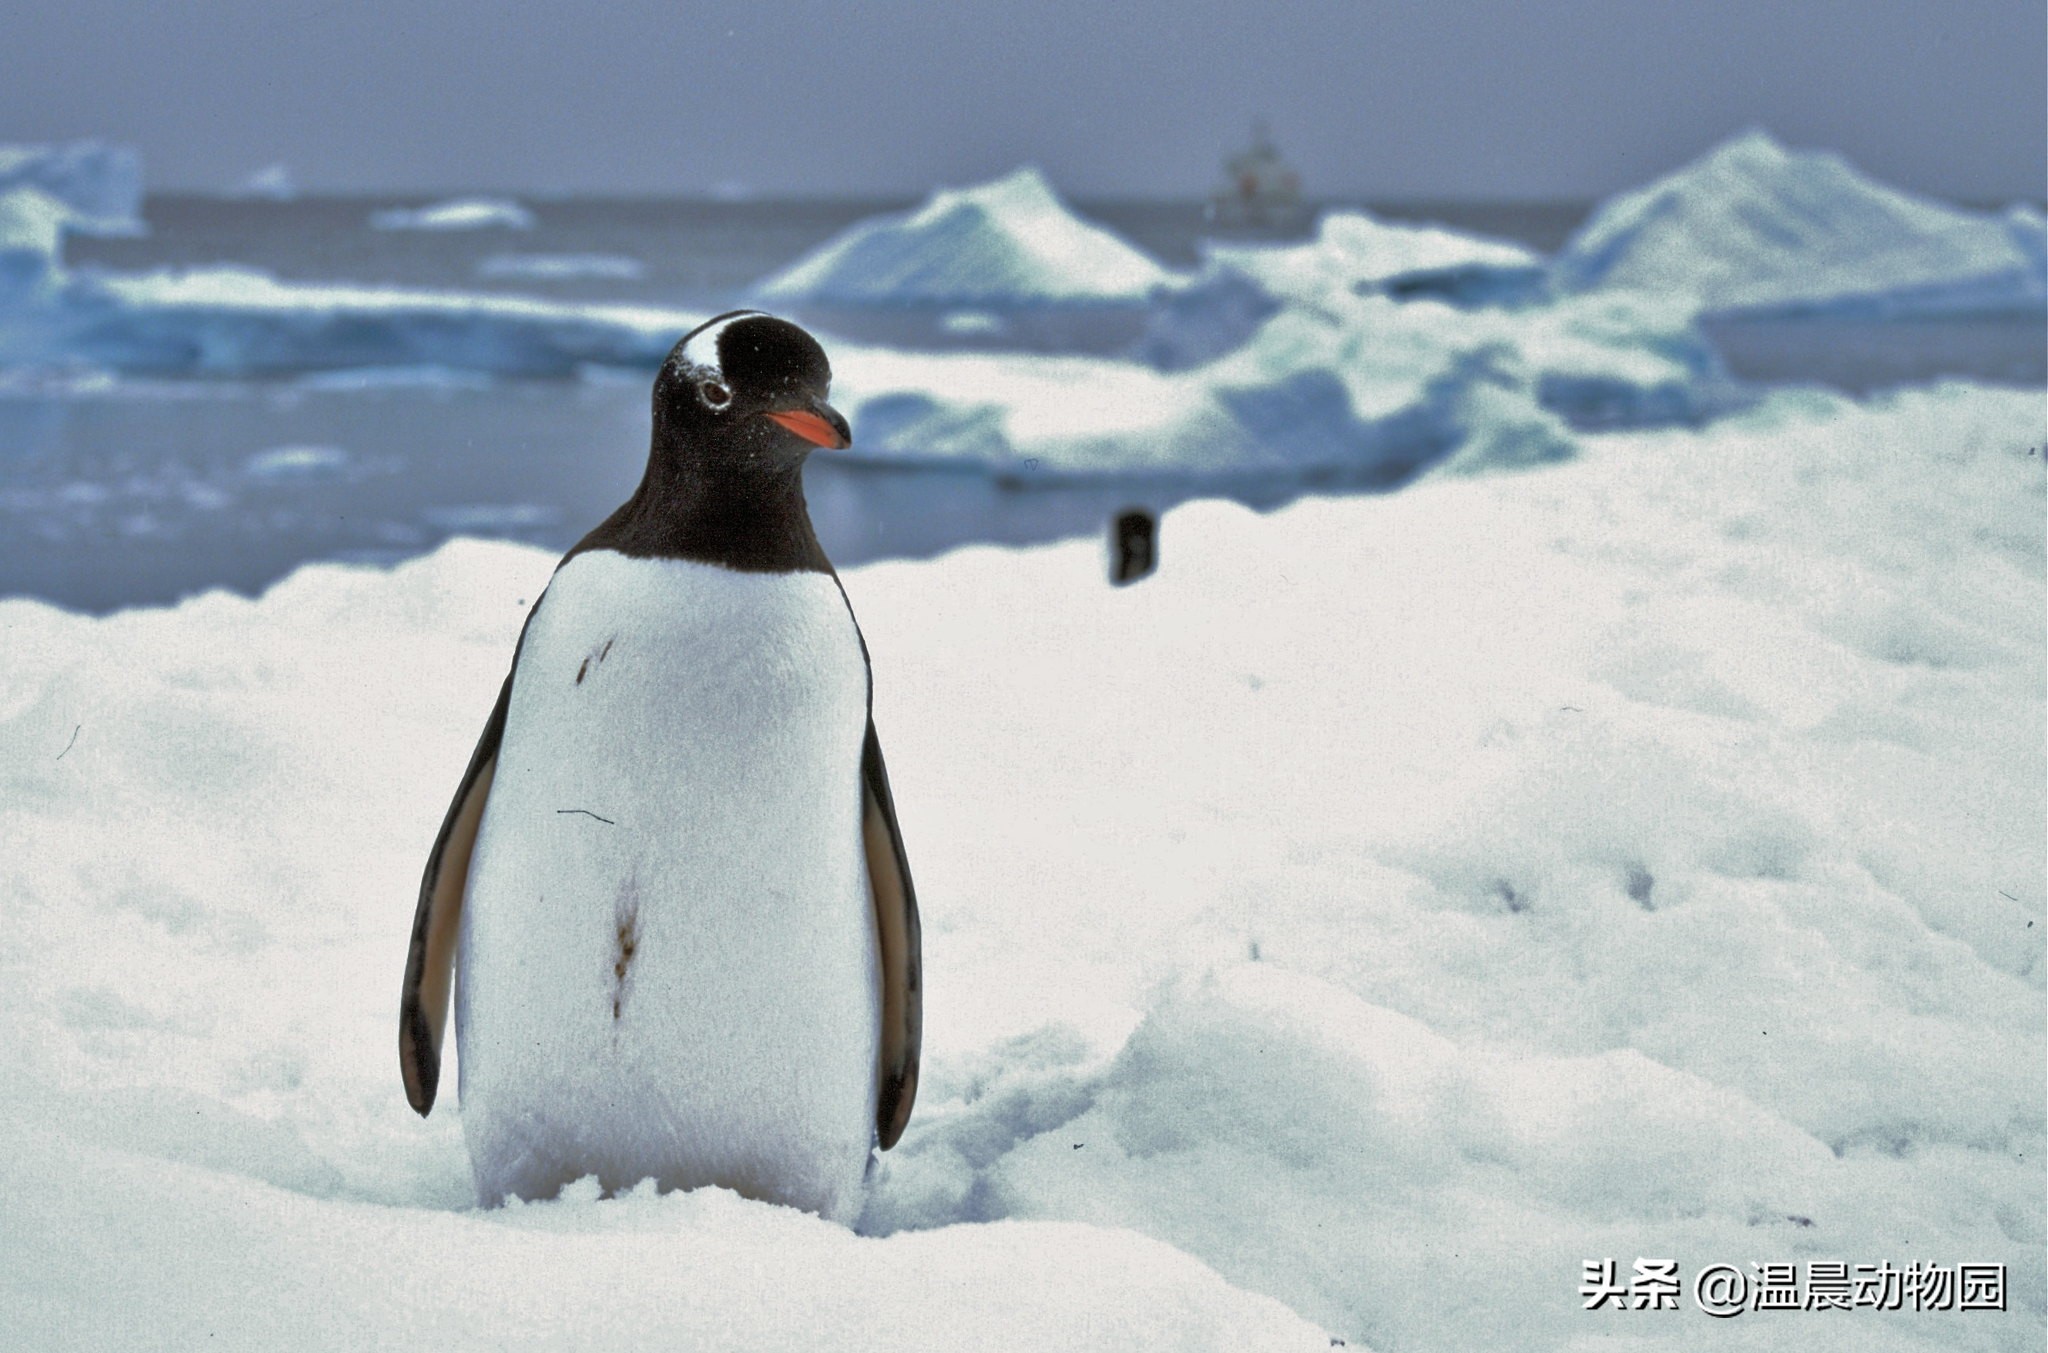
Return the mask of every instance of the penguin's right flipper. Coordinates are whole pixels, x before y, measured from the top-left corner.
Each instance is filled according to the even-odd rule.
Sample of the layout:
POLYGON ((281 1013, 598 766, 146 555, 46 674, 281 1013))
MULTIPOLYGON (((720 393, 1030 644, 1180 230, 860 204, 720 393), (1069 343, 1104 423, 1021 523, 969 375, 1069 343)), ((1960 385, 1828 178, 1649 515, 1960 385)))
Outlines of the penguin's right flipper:
POLYGON ((421 1117, 429 1114, 436 1097, 447 1011, 452 988, 459 922, 473 847, 494 774, 513 681, 509 673, 445 817, 425 867, 410 943, 401 998, 399 1045, 401 1069, 408 1100, 421 1117))
POLYGON ((863 790, 863 837, 876 923, 882 982, 882 1024, 877 1106, 877 1142, 884 1151, 894 1146, 907 1124, 917 1091, 921 1053, 922 1005, 921 974, 921 929, 916 899, 878 738, 871 718, 865 736, 861 767, 863 790))

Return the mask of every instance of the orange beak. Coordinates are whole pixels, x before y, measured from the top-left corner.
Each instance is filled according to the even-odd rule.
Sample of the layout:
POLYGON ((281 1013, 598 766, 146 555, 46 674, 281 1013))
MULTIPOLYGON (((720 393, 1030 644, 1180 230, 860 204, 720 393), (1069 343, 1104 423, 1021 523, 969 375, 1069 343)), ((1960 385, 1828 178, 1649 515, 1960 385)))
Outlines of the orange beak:
POLYGON ((830 449, 845 449, 851 445, 850 432, 843 418, 826 406, 822 406, 823 413, 809 409, 800 409, 768 412, 763 415, 813 444, 830 449))

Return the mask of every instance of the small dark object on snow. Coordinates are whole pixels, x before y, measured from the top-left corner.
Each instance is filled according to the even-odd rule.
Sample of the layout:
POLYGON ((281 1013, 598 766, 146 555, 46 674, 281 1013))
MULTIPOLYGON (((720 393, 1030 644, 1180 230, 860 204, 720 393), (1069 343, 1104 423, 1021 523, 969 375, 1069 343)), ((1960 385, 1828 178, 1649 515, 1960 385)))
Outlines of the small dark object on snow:
POLYGON ((1113 519, 1110 546, 1112 584, 1122 586, 1138 581, 1154 572, 1157 566, 1157 524, 1155 516, 1143 507, 1132 507, 1122 511, 1113 519))

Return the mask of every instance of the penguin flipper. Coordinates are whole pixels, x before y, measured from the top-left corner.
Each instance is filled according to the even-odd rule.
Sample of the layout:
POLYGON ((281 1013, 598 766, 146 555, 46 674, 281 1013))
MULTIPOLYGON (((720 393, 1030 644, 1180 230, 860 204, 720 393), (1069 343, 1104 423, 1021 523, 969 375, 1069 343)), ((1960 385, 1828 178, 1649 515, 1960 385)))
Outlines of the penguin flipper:
POLYGON ((513 679, 508 675, 445 817, 425 867, 411 937, 401 998, 399 1045, 401 1070, 409 1104, 424 1118, 435 1102, 449 999, 452 989, 459 922, 473 846, 494 775, 513 679))
POLYGON ((876 1118, 879 1146, 886 1151, 898 1141, 910 1116, 918 1083, 922 1020, 920 924, 915 895, 878 738, 870 718, 862 752, 863 837, 878 934, 882 985, 882 1026, 876 1118))

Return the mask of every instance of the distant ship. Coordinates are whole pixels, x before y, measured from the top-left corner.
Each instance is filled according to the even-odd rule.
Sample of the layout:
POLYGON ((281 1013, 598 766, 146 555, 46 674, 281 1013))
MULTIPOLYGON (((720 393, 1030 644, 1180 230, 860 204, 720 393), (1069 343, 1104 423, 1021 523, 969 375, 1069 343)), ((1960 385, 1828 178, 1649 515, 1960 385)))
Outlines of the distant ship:
POLYGON ((1251 147, 1225 158, 1223 182, 1211 196, 1203 214, 1209 225, 1222 229, 1261 232, 1294 230, 1304 223, 1307 213, 1301 197, 1299 173, 1280 154, 1263 119, 1254 122, 1251 147))

